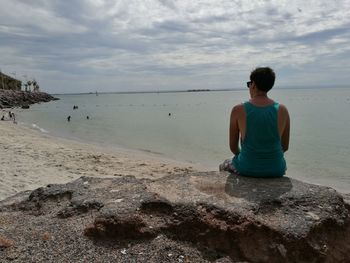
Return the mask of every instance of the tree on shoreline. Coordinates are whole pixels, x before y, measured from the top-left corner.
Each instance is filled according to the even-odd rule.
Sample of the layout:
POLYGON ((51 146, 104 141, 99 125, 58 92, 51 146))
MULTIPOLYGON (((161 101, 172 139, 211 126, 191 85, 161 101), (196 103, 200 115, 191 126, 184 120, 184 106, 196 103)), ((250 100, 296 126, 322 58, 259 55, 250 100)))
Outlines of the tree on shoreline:
POLYGON ((24 84, 25 88, 25 91, 30 92, 39 92, 40 88, 36 80, 35 79, 31 80, 33 81, 29 80, 24 84))

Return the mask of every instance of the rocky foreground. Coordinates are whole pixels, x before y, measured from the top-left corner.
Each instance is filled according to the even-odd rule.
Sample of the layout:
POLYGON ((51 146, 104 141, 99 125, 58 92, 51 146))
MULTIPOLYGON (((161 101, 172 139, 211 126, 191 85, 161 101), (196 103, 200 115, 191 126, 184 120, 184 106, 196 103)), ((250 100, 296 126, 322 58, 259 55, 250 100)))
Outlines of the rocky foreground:
POLYGON ((288 178, 268 179, 259 179, 240 177, 214 172, 195 173, 172 175, 158 179, 137 179, 132 176, 109 178, 99 178, 83 177, 65 185, 51 185, 31 191, 23 192, 0 202, 0 262, 218 262, 350 262, 350 207, 336 191, 330 188, 308 184, 288 178))
POLYGON ((29 105, 41 102, 48 102, 52 100, 56 100, 58 99, 46 93, 42 92, 28 92, 24 91, 6 90, 0 90, 0 108, 5 108, 20 107, 27 108, 29 105))

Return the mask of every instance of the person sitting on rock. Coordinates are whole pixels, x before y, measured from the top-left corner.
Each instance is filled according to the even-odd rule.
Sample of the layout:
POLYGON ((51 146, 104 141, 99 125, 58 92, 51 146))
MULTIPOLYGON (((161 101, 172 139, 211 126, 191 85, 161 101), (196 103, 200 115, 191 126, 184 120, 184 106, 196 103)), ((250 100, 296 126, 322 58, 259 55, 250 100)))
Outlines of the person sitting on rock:
POLYGON ((269 98, 267 94, 273 87, 275 80, 275 73, 270 67, 260 67, 251 72, 250 81, 246 83, 250 93, 250 100, 241 104, 234 106, 231 112, 229 134, 229 143, 231 151, 234 155, 233 159, 226 160, 218 169, 245 176, 258 177, 280 177, 284 175, 287 169, 284 154, 288 149, 289 145, 290 129, 290 118, 287 108, 283 105, 269 98), (239 142, 241 145, 241 150, 239 147, 239 142))

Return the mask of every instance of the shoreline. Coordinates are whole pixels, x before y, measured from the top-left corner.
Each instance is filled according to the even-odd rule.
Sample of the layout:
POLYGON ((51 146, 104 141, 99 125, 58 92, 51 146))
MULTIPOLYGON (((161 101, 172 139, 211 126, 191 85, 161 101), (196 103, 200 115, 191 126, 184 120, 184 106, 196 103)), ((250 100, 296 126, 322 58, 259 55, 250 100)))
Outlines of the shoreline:
POLYGON ((188 160, 182 160, 167 156, 164 154, 145 149, 137 148, 128 148, 124 146, 120 145, 111 145, 106 143, 102 143, 97 141, 88 141, 88 140, 73 136, 65 136, 65 134, 48 131, 43 128, 32 123, 30 127, 30 123, 19 122, 18 126, 30 132, 34 132, 39 136, 45 136, 53 139, 54 140, 60 140, 64 143, 71 143, 71 142, 88 147, 100 149, 102 151, 111 154, 123 154, 135 156, 139 158, 144 158, 153 160, 157 162, 173 163, 182 166, 190 166, 197 167, 198 171, 214 171, 218 170, 216 166, 212 166, 197 162, 193 162, 188 160))
POLYGON ((151 153, 113 147, 103 147, 96 145, 57 137, 19 125, 8 121, 4 122, 0 122, 0 143, 2 150, 0 153, 0 164, 2 168, 0 172, 0 201, 19 192, 33 189, 51 184, 55 184, 66 183, 82 176, 101 177, 118 177, 128 175, 134 176, 137 178, 145 178, 154 179, 173 174, 180 173, 187 173, 195 171, 207 171, 209 170, 195 164, 187 163, 169 159, 151 153))

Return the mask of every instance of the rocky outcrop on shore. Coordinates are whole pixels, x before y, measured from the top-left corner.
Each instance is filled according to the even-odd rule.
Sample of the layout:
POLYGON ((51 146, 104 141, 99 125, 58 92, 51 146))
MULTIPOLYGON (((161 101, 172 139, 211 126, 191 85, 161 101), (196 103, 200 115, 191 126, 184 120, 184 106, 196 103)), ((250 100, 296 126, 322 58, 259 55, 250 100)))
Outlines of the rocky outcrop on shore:
POLYGON ((0 262, 7 262, 194 262, 349 262, 350 246, 350 207, 336 191, 330 188, 308 184, 288 178, 262 179, 239 177, 217 172, 200 172, 167 176, 160 179, 137 179, 132 176, 109 178, 99 178, 83 177, 65 185, 51 185, 31 191, 23 192, 0 202, 0 262))
POLYGON ((52 100, 56 100, 58 99, 54 97, 49 94, 42 92, 28 92, 24 91, 6 90, 0 90, 0 108, 22 107, 25 108, 32 104, 38 103, 41 102, 48 102, 52 100))

